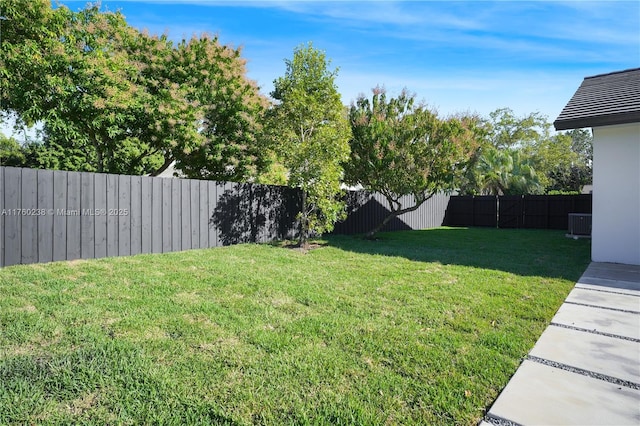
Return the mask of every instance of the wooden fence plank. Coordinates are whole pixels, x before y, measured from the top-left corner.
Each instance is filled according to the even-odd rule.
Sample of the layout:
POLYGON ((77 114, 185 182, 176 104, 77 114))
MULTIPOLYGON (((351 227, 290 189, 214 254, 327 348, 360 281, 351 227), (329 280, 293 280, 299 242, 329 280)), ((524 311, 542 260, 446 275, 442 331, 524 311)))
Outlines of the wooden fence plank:
POLYGON ((107 188, 106 198, 107 202, 106 212, 107 230, 107 256, 118 256, 119 243, 118 239, 119 235, 118 224, 118 217, 112 213, 118 209, 118 204, 119 190, 118 185, 119 181, 117 175, 108 174, 106 178, 107 188))
POLYGON ((94 239, 95 243, 94 254, 96 258, 107 257, 107 174, 94 174, 94 207, 96 211, 96 215, 94 218, 94 224, 95 230, 94 239))
POLYGON ((81 256, 80 246, 81 242, 80 205, 80 173, 76 172, 68 172, 67 179, 67 210, 66 214, 67 224, 67 237, 66 260, 79 259, 81 256))
POLYGON ((131 245, 130 247, 131 255, 136 255, 142 253, 142 205, 141 183, 142 179, 140 176, 132 176, 130 184, 131 188, 130 202, 131 204, 130 212, 131 226, 131 240, 130 238, 131 245))
POLYGON ((199 231, 200 227, 199 214, 200 210, 199 203, 200 198, 199 195, 199 180, 189 180, 190 190, 190 197, 191 219, 190 221, 191 225, 191 244, 190 248, 195 249, 199 248, 199 231))
POLYGON ((182 210, 181 197, 181 181, 177 179, 171 179, 171 197, 172 201, 171 206, 171 230, 170 228, 172 246, 171 247, 171 251, 180 251, 182 248, 182 230, 181 232, 182 221, 181 208, 182 210))
POLYGON ((54 215, 53 206, 54 188, 53 184, 54 178, 54 172, 50 170, 38 170, 38 209, 41 213, 38 217, 38 262, 51 262, 53 259, 53 229, 54 215))
POLYGON ((220 209, 221 209, 225 194, 225 182, 216 182, 216 195, 215 218, 212 214, 214 221, 213 227, 215 232, 215 242, 216 246, 223 246, 224 244, 223 236, 224 228, 220 222, 219 217, 221 214, 220 209))
POLYGON ((81 220, 81 237, 80 242, 81 258, 86 259, 95 258, 95 223, 96 213, 94 200, 95 198, 95 174, 91 173, 81 173, 80 178, 80 208, 82 213, 81 220))
POLYGON ((53 182, 54 184, 54 203, 53 208, 54 212, 53 225, 53 261, 66 260, 67 250, 66 252, 67 242, 67 223, 66 219, 67 199, 67 178, 68 172, 60 172, 54 174, 53 182))
POLYGON ((16 209, 21 209, 21 184, 22 176, 21 169, 15 168, 6 168, 4 178, 5 189, 4 194, 4 206, 6 210, 4 225, 5 242, 4 246, 5 250, 5 266, 19 264, 21 259, 21 217, 16 209))
POLYGON ((213 181, 207 181, 208 202, 207 221, 208 243, 208 247, 214 247, 218 246, 217 235, 217 231, 214 225, 214 221, 213 221, 216 205, 217 207, 217 182, 213 181))
POLYGON ((163 212, 162 205, 162 186, 161 179, 152 178, 151 181, 152 190, 151 209, 151 224, 152 234, 151 238, 152 242, 152 253, 162 253, 163 246, 162 229, 162 216, 163 212))
POLYGON ((191 248, 191 215, 190 202, 191 198, 190 193, 190 186, 188 180, 181 180, 181 236, 182 250, 187 250, 191 248))
POLYGON ((208 218, 208 181, 200 181, 199 186, 199 248, 207 248, 209 245, 208 218))
POLYGON ((162 184, 162 229, 161 231, 163 239, 162 244, 162 252, 169 252, 173 251, 172 238, 172 193, 171 182, 173 179, 166 178, 159 180, 162 184))
POLYGON ((37 170, 29 169, 22 169, 21 196, 21 254, 20 263, 25 264, 35 263, 38 261, 37 240, 37 233, 38 233, 36 212, 37 208, 37 170))
POLYGON ((152 253, 152 178, 148 177, 142 177, 141 182, 141 253, 152 253))
POLYGON ((113 212, 117 218, 118 222, 118 256, 127 256, 131 254, 131 218, 130 214, 131 210, 131 176, 119 175, 118 178, 118 187, 119 191, 118 210, 113 212))

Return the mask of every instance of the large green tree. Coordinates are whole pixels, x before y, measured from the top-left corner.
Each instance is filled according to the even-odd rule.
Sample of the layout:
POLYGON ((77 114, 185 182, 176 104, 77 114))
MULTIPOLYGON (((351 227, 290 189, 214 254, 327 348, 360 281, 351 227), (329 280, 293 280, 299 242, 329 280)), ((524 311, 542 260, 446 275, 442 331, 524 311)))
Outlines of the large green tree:
POLYGON ((62 164, 82 170, 136 174, 158 174, 174 162, 190 177, 242 180, 257 174, 264 162, 259 144, 260 116, 267 103, 256 85, 246 78, 245 64, 238 50, 220 44, 217 38, 203 36, 175 45, 166 38, 142 33, 128 25, 120 13, 102 12, 98 6, 90 6, 75 13, 63 6, 52 8, 49 0, 0 0, 3 14, 8 18, 3 24, 2 60, 2 109, 6 112, 15 112, 24 124, 43 122, 46 137, 41 147, 46 153, 48 164, 62 164), (79 152, 85 152, 85 161, 78 164, 51 160, 79 152))
POLYGON ((473 151, 477 121, 474 117, 463 117, 443 119, 424 105, 416 102, 414 96, 404 91, 396 98, 388 98, 384 90, 376 87, 371 100, 361 95, 351 107, 349 117, 352 129, 351 156, 345 167, 347 183, 363 186, 366 190, 379 192, 385 197, 390 207, 388 215, 367 234, 371 238, 393 218, 416 209, 438 192, 454 190, 456 178, 465 168, 473 151), (401 197, 411 195, 414 201, 408 205, 402 205, 401 197))
POLYGON ((483 135, 479 140, 478 148, 471 164, 459 185, 460 192, 464 194, 506 194, 543 193, 551 190, 576 191, 590 180, 589 135, 583 131, 576 131, 551 135, 551 125, 539 112, 517 117, 511 109, 503 108, 491 113, 488 119, 482 120, 483 135))
POLYGON ((288 185, 302 190, 299 243, 302 247, 306 246, 311 233, 322 233, 332 230, 335 222, 344 216, 344 203, 341 199, 340 183, 343 173, 342 163, 348 159, 350 130, 335 82, 337 70, 329 70, 330 62, 323 52, 309 44, 296 47, 292 60, 286 60, 286 74, 275 80, 272 94, 275 104, 270 112, 270 130, 274 136, 276 152, 288 175, 288 185))
POLYGON ((547 190, 567 191, 576 192, 581 191, 583 186, 592 183, 592 168, 593 148, 592 144, 593 138, 590 130, 586 129, 577 129, 562 133, 559 133, 552 138, 553 149, 542 151, 538 153, 542 161, 552 165, 548 171, 548 182, 547 190))

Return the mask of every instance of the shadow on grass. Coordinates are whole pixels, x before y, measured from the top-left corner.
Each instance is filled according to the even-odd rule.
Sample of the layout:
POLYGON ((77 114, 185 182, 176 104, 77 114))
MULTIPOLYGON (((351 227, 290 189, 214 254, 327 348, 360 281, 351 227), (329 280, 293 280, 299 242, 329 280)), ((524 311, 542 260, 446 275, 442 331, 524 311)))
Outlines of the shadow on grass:
POLYGON ((575 240, 566 238, 563 231, 512 229, 475 228, 437 228, 433 229, 379 233, 377 240, 369 240, 361 236, 329 235, 325 237, 329 245, 343 250, 374 255, 401 257, 414 261, 435 262, 447 265, 451 264, 504 271, 522 276, 536 276, 565 279, 576 281, 584 271, 590 262, 590 240, 575 240))

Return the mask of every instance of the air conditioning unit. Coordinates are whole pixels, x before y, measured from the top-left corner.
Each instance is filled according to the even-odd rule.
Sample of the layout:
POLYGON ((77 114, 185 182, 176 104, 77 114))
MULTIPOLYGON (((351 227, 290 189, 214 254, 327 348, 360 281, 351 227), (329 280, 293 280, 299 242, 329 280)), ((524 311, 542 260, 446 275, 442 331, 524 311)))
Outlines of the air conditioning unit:
POLYGON ((578 213, 568 213, 568 236, 573 237, 587 237, 591 236, 592 222, 592 214, 578 213))

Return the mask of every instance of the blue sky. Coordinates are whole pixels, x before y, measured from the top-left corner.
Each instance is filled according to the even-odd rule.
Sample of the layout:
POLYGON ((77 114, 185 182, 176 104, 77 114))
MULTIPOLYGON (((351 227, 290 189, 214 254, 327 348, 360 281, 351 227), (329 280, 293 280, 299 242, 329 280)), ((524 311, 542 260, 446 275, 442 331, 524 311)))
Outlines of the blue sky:
MULTIPOLYGON (((499 107, 510 107, 519 115, 539 110, 553 122, 585 76, 631 68, 640 67, 640 1, 492 2, 445 1, 375 2, 355 1, 298 1, 102 0, 102 6, 112 11, 120 10, 132 26, 155 33, 166 33, 176 41, 204 32, 218 34, 222 43, 243 47, 243 56, 248 62, 248 76, 258 82, 264 94, 271 92, 273 80, 285 73, 285 58, 291 58, 294 47, 310 41, 331 58, 333 67, 340 67, 337 83, 343 102, 347 105, 361 93, 369 95, 372 87, 383 84, 392 95, 405 87, 443 114, 468 111, 486 115, 499 107)), ((74 11, 84 6, 86 1, 60 0, 74 11)))

